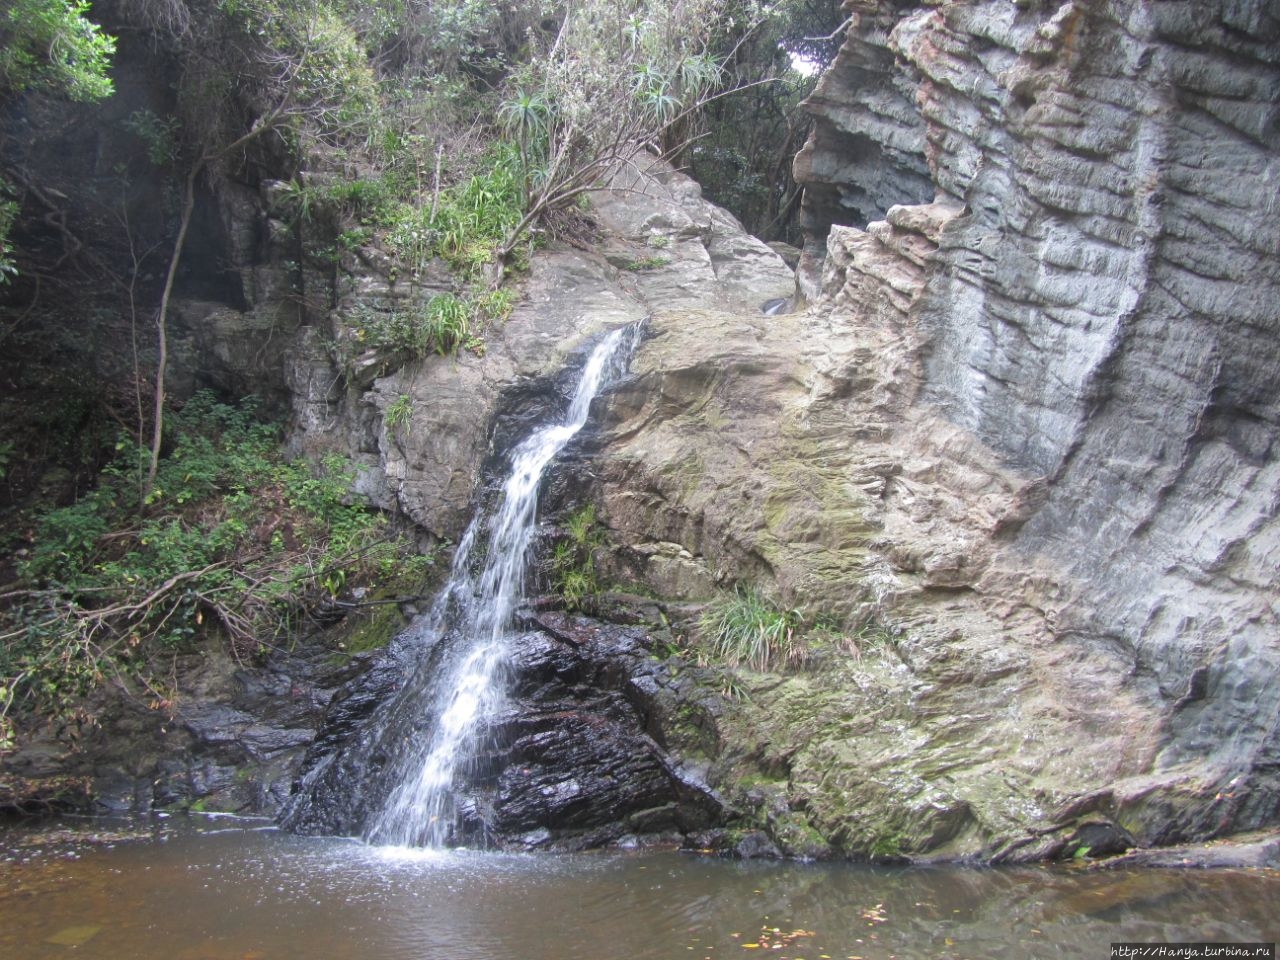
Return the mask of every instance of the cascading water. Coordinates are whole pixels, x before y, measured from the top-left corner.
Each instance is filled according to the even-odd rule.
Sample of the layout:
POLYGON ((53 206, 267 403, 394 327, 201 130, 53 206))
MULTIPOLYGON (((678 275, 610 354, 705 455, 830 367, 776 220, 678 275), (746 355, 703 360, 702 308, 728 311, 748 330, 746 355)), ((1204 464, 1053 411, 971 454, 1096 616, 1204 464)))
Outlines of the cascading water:
POLYGON ((429 735, 410 747, 398 764, 393 779, 396 783, 382 808, 366 822, 363 835, 367 842, 399 846, 443 846, 451 840, 458 817, 454 797, 455 780, 466 774, 481 746, 480 740, 487 721, 500 713, 505 699, 507 657, 515 610, 521 599, 536 526, 536 505, 540 481, 553 460, 585 425, 593 398, 622 370, 639 330, 635 326, 610 332, 590 354, 567 412, 559 421, 538 428, 513 450, 511 467, 494 510, 477 512, 456 551, 449 581, 436 599, 427 628, 428 637, 454 637, 453 666, 434 685, 435 694, 421 708, 436 718, 429 735), (480 545, 484 547, 482 559, 475 556, 480 545))

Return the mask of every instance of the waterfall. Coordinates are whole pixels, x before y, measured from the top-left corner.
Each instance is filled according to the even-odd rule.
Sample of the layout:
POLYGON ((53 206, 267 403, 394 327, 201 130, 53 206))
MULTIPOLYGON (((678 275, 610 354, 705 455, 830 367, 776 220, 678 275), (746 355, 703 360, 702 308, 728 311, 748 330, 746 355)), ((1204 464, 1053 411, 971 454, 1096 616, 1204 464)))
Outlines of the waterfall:
POLYGON ((435 601, 426 630, 430 637, 452 637, 455 647, 446 676, 428 686, 434 693, 420 709, 434 721, 428 734, 411 745, 395 769, 394 786, 381 810, 369 818, 362 835, 367 842, 386 845, 440 847, 449 842, 458 819, 453 790, 456 779, 466 775, 478 751, 486 724, 503 709, 507 682, 507 661, 515 611, 521 599, 536 528, 536 504, 541 480, 549 465, 586 423, 592 399, 623 369, 638 333, 637 325, 610 332, 591 352, 567 411, 558 421, 537 428, 513 450, 510 469, 493 509, 477 511, 456 551, 449 579, 435 601))

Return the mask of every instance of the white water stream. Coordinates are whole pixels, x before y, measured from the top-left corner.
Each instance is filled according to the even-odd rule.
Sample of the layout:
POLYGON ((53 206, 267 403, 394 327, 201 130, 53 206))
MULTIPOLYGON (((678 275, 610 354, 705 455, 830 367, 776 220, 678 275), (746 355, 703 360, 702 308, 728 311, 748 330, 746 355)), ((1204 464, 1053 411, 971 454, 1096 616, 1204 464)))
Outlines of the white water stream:
POLYGON ((500 713, 505 700, 508 650, 515 610, 521 598, 536 526, 536 506, 540 482, 549 465, 586 423, 592 399, 618 374, 633 343, 636 327, 611 331, 589 356, 567 412, 560 421, 539 428, 517 446, 495 510, 477 512, 455 553, 450 579, 435 602, 430 630, 437 637, 449 631, 460 645, 451 677, 439 686, 437 701, 424 706, 437 718, 429 735, 411 749, 400 771, 400 779, 380 813, 372 819, 363 836, 367 842, 386 845, 439 847, 447 845, 458 817, 452 790, 456 779, 466 773, 479 748, 486 721, 500 713), (482 560, 475 564, 477 544, 488 545, 482 560))

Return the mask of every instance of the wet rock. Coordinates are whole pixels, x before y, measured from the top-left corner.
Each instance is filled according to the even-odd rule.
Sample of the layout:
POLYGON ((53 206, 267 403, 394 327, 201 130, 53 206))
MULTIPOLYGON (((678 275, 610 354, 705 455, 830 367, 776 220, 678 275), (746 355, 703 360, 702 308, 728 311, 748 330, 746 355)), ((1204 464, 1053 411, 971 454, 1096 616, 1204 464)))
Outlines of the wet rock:
POLYGON ((255 723, 243 731, 241 738, 250 756, 257 761, 265 760, 283 751, 291 750, 308 745, 315 736, 315 730, 306 728, 281 728, 255 723))
POLYGON ((27 816, 83 809, 88 805, 91 795, 91 782, 86 778, 78 778, 61 774, 47 773, 31 777, 17 775, 10 769, 0 780, 0 815, 18 815, 27 816))
POLYGON ((1105 860, 1095 865, 1095 869, 1114 869, 1130 867, 1207 868, 1242 869, 1280 869, 1280 837, 1273 833, 1260 836, 1244 837, 1236 841, 1224 841, 1208 844, 1174 846, 1165 848, 1132 850, 1124 855, 1105 860))
POLYGON ((240 744, 243 732, 255 721, 253 717, 224 703, 210 703, 193 706, 183 712, 182 723, 200 743, 214 747, 240 744))
POLYGON ((732 848, 732 854, 736 857, 742 859, 780 859, 783 853, 763 831, 750 831, 740 838, 732 848))
POLYGON ((329 643, 315 639, 297 643, 292 653, 278 652, 256 667, 242 663, 216 648, 175 661, 175 702, 165 705, 113 686, 99 691, 87 706, 96 721, 80 732, 77 749, 69 750, 53 736, 25 736, 16 752, 6 757, 0 783, 0 810, 5 804, 4 784, 44 784, 31 792, 32 799, 48 798, 44 807, 115 813, 178 807, 271 815, 282 806, 332 695, 339 684, 368 669, 367 661, 335 661, 329 643), (58 784, 77 784, 74 793, 58 784))
MULTIPOLYGON (((523 615, 529 629, 513 643, 508 708, 490 723, 486 746, 475 760, 472 782, 458 785, 457 802, 463 820, 455 842, 508 848, 571 850, 614 843, 626 836, 639 843, 680 836, 724 818, 722 803, 704 782, 660 745, 664 726, 656 717, 675 712, 673 694, 644 680, 656 669, 646 632, 560 611, 530 609, 523 615)), ((371 679, 393 674, 394 650, 334 698, 330 719, 313 744, 299 793, 282 822, 298 832, 360 833, 394 786, 384 775, 395 766, 384 753, 405 733, 395 723, 416 724, 409 714, 401 721, 393 690, 371 679), (353 702, 365 705, 380 699, 373 721, 349 708, 353 702)), ((431 656, 414 653, 431 670, 431 656)))
POLYGON ((1084 823, 1077 827, 1067 841, 1064 849, 1074 854, 1078 851, 1084 851, 1081 856, 1086 854, 1091 857, 1104 857, 1115 856, 1133 848, 1136 844, 1134 838, 1123 828, 1108 821, 1094 821, 1084 823))

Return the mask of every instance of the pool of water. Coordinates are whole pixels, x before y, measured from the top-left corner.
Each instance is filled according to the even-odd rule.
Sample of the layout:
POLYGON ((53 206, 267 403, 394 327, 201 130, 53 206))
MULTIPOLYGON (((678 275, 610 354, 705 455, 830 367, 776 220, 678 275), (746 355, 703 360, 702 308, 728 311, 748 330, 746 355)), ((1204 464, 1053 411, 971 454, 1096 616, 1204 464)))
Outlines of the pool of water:
POLYGON ((293 837, 250 821, 175 818, 123 826, 98 822, 0 831, 0 957, 24 960, 72 957, 135 960, 338 960, 706 960, 767 956, 789 960, 921 958, 1107 958, 1112 941, 1275 941, 1280 938, 1280 875, 1273 871, 1087 871, 1069 868, 879 868, 849 865, 737 862, 670 852, 612 852, 584 855, 406 854, 347 841, 293 837))

